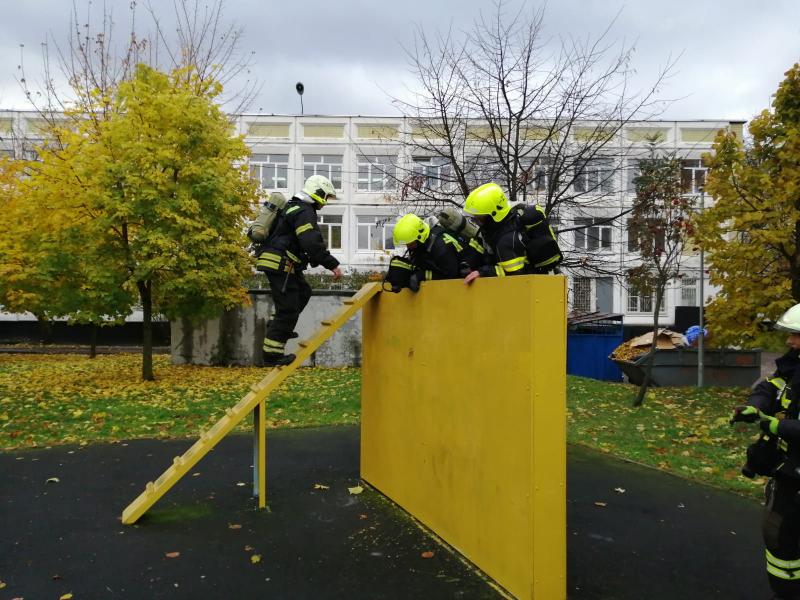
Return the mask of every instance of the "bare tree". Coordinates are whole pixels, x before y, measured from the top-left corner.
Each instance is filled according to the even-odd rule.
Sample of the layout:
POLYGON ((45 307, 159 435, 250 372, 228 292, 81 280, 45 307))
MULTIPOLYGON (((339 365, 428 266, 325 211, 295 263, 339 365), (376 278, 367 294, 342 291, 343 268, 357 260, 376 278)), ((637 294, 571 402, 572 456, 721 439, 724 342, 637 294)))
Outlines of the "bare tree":
POLYGON ((681 161, 673 154, 659 155, 653 147, 650 157, 639 161, 640 174, 635 179, 636 195, 630 221, 630 231, 635 235, 639 254, 639 264, 627 270, 628 284, 636 289, 640 299, 651 299, 653 314, 653 340, 644 365, 645 376, 632 405, 641 406, 650 383, 652 368, 657 347, 659 317, 665 291, 670 282, 678 279, 681 275, 681 261, 691 230, 690 218, 695 197, 683 194, 681 178, 681 161))
MULTIPOLYGON (((404 143, 408 168, 399 170, 399 202, 429 210, 448 203, 462 205, 468 192, 481 183, 495 181, 507 189, 510 201, 538 202, 556 223, 568 216, 575 219, 601 212, 610 223, 629 211, 619 206, 616 185, 626 152, 620 132, 630 121, 654 118, 667 103, 656 96, 673 63, 653 75, 653 84, 643 91, 630 92, 632 47, 610 40, 611 24, 593 39, 561 38, 553 51, 544 30, 545 9, 523 6, 519 11, 509 14, 502 0, 497 0, 491 15, 482 14, 469 31, 430 35, 419 27, 414 46, 406 51, 417 86, 408 100, 394 99, 413 131, 404 143)), ((588 253, 568 255, 563 266, 619 274, 588 253)))
POLYGON ((159 13, 149 1, 144 6, 150 22, 143 25, 139 22, 138 2, 133 0, 129 7, 127 26, 120 40, 116 37, 119 30, 112 11, 104 6, 99 22, 95 22, 91 2, 87 2, 85 16, 81 18, 77 3, 73 1, 66 41, 61 41, 50 31, 42 45, 41 79, 32 81, 27 77, 23 50, 18 68, 18 80, 33 109, 54 128, 64 118, 88 118, 100 121, 108 118, 113 92, 119 83, 129 78, 137 64, 142 63, 166 71, 188 66, 199 84, 212 77, 227 89, 224 102, 233 116, 247 109, 258 90, 258 84, 248 78, 254 55, 241 51, 242 29, 225 21, 223 0, 213 0, 207 3, 199 0, 173 0, 171 16, 159 13))

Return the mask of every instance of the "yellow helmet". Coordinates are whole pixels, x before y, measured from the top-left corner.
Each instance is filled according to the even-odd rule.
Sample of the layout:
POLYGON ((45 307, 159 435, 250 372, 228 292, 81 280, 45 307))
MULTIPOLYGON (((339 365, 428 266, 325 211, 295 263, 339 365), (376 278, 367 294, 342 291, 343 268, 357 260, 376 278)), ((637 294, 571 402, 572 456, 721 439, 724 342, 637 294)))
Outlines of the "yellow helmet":
POLYGON ((467 197, 464 210, 470 214, 478 216, 490 215, 495 222, 500 222, 510 212, 510 206, 504 193, 500 186, 495 183, 487 183, 473 190, 467 197))
POLYGON ((411 212, 399 218, 395 226, 393 232, 393 238, 395 245, 401 244, 406 245, 411 242, 424 242, 428 239, 430 232, 430 226, 419 217, 411 212))
POLYGON ((303 188, 304 192, 320 205, 325 205, 329 199, 336 199, 336 194, 334 186, 330 180, 326 177, 321 175, 311 175, 306 181, 303 188))

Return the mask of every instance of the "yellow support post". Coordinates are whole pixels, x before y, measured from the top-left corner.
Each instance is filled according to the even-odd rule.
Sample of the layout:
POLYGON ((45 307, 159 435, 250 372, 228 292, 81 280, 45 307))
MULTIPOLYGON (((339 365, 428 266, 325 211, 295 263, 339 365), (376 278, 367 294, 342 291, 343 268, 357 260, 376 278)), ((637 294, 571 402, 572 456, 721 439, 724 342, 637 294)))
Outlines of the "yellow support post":
POLYGON ((467 288, 461 281, 424 282, 419 293, 384 294, 366 307, 362 317, 363 341, 361 439, 361 477, 418 519, 514 596, 526 600, 563 600, 566 594, 566 280, 563 276, 546 275, 479 279, 467 288))
MULTIPOLYGON (((300 343, 300 348, 296 354, 296 360, 290 365, 274 368, 241 399, 234 407, 226 409, 225 415, 207 431, 180 457, 176 457, 171 465, 153 482, 148 482, 143 492, 122 512, 122 524, 133 524, 201 459, 251 412, 294 371, 321 345, 377 294, 381 291, 381 284, 376 282, 364 285, 337 314, 323 322, 323 327, 311 338, 300 343)), ((259 479, 259 491, 265 483, 266 474, 259 479)), ((260 418, 263 422, 265 416, 262 409, 260 418)), ((261 495, 259 505, 265 499, 261 495)))
POLYGON ((258 504, 259 508, 266 508, 266 403, 263 399, 253 410, 254 440, 253 473, 253 495, 258 498, 258 504))

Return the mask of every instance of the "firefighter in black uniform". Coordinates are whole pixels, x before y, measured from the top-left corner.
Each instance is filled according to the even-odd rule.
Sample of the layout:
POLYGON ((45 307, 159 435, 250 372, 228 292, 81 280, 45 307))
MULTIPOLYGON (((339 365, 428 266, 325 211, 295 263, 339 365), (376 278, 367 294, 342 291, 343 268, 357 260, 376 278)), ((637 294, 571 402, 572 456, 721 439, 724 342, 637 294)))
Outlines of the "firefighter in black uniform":
POLYGON ((766 500, 762 523, 762 533, 766 550, 766 568, 774 599, 789 600, 800 600, 800 421, 797 417, 800 413, 800 303, 784 313, 776 323, 776 328, 790 332, 786 342, 791 350, 776 360, 776 372, 755 387, 746 405, 736 407, 732 421, 757 422, 765 435, 748 449, 748 460, 743 472, 751 477, 755 474, 772 476, 765 489, 766 500))
POLYGON ((469 284, 478 277, 511 276, 529 273, 525 240, 517 219, 499 185, 492 183, 487 183, 473 190, 466 199, 464 210, 479 222, 481 226, 480 232, 486 245, 493 254, 493 260, 471 272, 465 277, 465 283, 469 284))
POLYGON ((329 179, 320 175, 313 175, 306 180, 303 190, 291 198, 284 208, 271 234, 258 250, 257 269, 264 272, 269 281, 275 308, 275 313, 267 324, 262 353, 264 366, 288 365, 295 360, 295 354, 284 354, 285 345, 288 339, 297 335, 293 330, 302 311, 310 300, 311 290, 302 273, 307 265, 316 266, 320 265, 333 272, 334 280, 342 276, 337 259, 328 251, 317 222, 317 212, 331 199, 335 199, 335 188, 329 179))
POLYGON ((401 217, 394 226, 393 237, 395 245, 406 245, 409 253, 409 261, 412 272, 410 276, 408 287, 415 292, 419 290, 420 282, 428 280, 451 279, 459 278, 459 256, 463 249, 460 242, 438 225, 431 227, 417 215, 410 213, 401 217))

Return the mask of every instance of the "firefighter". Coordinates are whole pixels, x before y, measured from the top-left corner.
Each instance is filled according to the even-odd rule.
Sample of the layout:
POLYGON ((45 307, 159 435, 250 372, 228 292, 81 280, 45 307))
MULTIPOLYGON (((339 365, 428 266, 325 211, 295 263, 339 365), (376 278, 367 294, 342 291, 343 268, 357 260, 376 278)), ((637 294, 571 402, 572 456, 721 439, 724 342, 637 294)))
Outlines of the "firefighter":
POLYGON ((753 390, 746 405, 735 407, 732 421, 758 423, 765 436, 749 448, 746 469, 750 469, 749 477, 758 474, 771 476, 765 488, 766 501, 762 522, 762 533, 766 551, 766 568, 770 585, 776 599, 791 600, 800 599, 800 421, 798 417, 800 411, 800 304, 796 304, 782 315, 776 323, 776 328, 789 332, 787 340, 789 351, 776 360, 776 371, 772 376, 760 382, 753 390))
POLYGON ((412 213, 408 213, 399 218, 394 227, 393 236, 395 246, 403 245, 407 247, 412 270, 408 286, 414 292, 418 291, 420 283, 427 280, 450 279, 459 278, 459 256, 463 249, 459 241, 437 224, 432 227, 418 216, 412 213))
POLYGON ((494 183, 487 183, 473 190, 467 197, 464 210, 479 222, 481 234, 486 245, 493 254, 494 260, 472 271, 465 277, 464 282, 469 284, 479 277, 511 276, 529 273, 524 227, 520 225, 516 211, 512 211, 507 199, 500 186, 494 183))
POLYGON ((318 225, 317 211, 324 207, 329 200, 336 198, 335 189, 330 179, 320 175, 313 175, 307 179, 302 190, 291 198, 281 212, 272 232, 258 250, 257 269, 264 272, 270 284, 275 311, 267 325, 262 354, 264 366, 288 365, 295 360, 295 354, 284 354, 285 345, 288 339, 298 336, 293 330, 302 311, 310 300, 311 290, 302 273, 307 265, 316 266, 321 265, 332 272, 335 280, 340 278, 342 274, 338 260, 329 253, 318 225))

